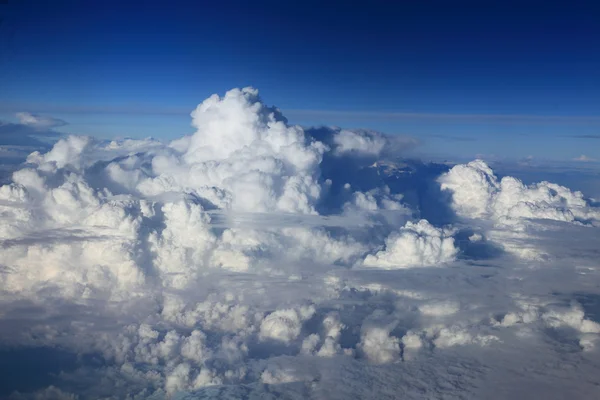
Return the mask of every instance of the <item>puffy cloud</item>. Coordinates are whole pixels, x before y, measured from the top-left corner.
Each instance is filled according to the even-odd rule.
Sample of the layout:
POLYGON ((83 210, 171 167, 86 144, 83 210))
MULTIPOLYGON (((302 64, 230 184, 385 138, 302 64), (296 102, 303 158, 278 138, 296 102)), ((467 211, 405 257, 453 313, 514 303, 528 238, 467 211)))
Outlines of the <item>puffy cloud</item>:
POLYGON ((277 310, 267 315, 262 322, 260 326, 260 338, 263 340, 270 339, 283 342, 289 344, 298 337, 301 331, 302 323, 312 316, 315 311, 314 307, 309 306, 307 307, 302 307, 298 310, 292 309, 277 310))
POLYGON ((206 336, 203 332, 198 330, 194 330, 189 337, 185 338, 181 349, 181 353, 184 358, 188 359, 200 364, 210 357, 211 350, 207 347, 206 336))
POLYGON ((91 138, 82 136, 69 136, 58 141, 49 152, 42 154, 35 152, 28 157, 27 162, 40 165, 40 167, 51 168, 64 168, 68 166, 75 169, 80 169, 84 167, 82 158, 88 158, 93 142, 91 138))
MULTIPOLYGON (((366 192, 357 191, 352 194, 351 200, 344 204, 344 210, 346 214, 354 213, 360 211, 372 212, 380 210, 387 210, 398 211, 404 214, 408 216, 413 212, 401 203, 404 195, 398 194, 391 194, 389 187, 385 186, 382 188, 378 188, 370 190, 366 192)), ((348 185, 347 189, 350 189, 350 185, 348 185)))
POLYGON ((464 165, 458 165, 454 167, 447 173, 442 175, 439 179, 442 190, 447 190, 452 192, 452 205, 458 214, 467 217, 477 218, 486 216, 489 212, 488 207, 488 203, 493 194, 498 190, 499 185, 497 179, 492 170, 483 160, 477 160, 464 165))
POLYGON ((215 95, 206 100, 192 113, 193 125, 197 130, 194 135, 174 141, 171 146, 179 155, 177 160, 166 156, 156 158, 153 162, 155 173, 171 176, 173 183, 178 186, 197 188, 216 186, 224 189, 230 196, 227 207, 244 211, 267 211, 278 210, 292 212, 314 213, 314 205, 320 196, 321 189, 317 181, 319 172, 318 166, 327 148, 321 142, 311 140, 299 126, 288 126, 279 112, 262 104, 255 89, 230 90, 223 98, 215 95))
POLYGON ((562 329, 567 328, 572 330, 577 338, 582 349, 586 351, 594 350, 600 338, 600 323, 587 318, 581 305, 576 302, 572 302, 569 307, 559 306, 538 301, 534 299, 518 298, 517 303, 519 310, 506 313, 498 320, 492 318, 491 324, 507 328, 523 325, 531 325, 539 323, 546 327, 554 329, 562 329))
POLYGON ((454 244, 454 239, 450 236, 452 232, 432 226, 427 220, 421 220, 417 223, 409 222, 397 232, 391 234, 386 240, 386 248, 373 255, 367 255, 363 264, 370 267, 376 267, 388 269, 407 268, 425 266, 432 266, 453 261, 458 251, 454 244))
MULTIPOLYGON (((588 231, 570 231, 583 253, 537 270, 492 254, 485 258, 464 260, 457 253, 462 231, 467 246, 485 247, 495 237, 481 227, 459 230, 412 218, 422 210, 408 208, 409 192, 427 197, 410 165, 376 160, 395 148, 410 148, 410 141, 369 131, 316 130, 289 125, 278 109, 265 106, 254 89, 245 88, 207 99, 191 113, 196 133, 167 144, 150 139, 107 142, 79 136, 63 137, 52 149, 32 153, 0 191, 0 321, 0 343, 18 350, 1 353, 0 357, 21 357, 18 352, 50 348, 77 354, 75 365, 51 373, 53 387, 30 379, 28 393, 15 393, 16 398, 98 398, 283 397, 384 397, 402 392, 408 398, 469 395, 464 388, 492 385, 482 371, 500 372, 510 370, 500 361, 505 353, 524 357, 510 363, 534 359, 544 366, 557 364, 553 335, 567 338, 557 346, 574 346, 572 362, 593 353, 600 333, 593 314, 584 306, 556 306, 556 286, 570 292, 592 291, 596 270, 594 228, 568 224, 588 231), (509 290, 525 293, 551 293, 547 302, 519 301, 507 294, 509 290), (415 269, 411 267, 438 266, 452 261, 452 268, 415 269), (524 331, 541 340, 526 342, 524 331), (364 180, 349 176, 362 169, 364 180), (487 345, 484 358, 475 351, 487 345), (365 368, 365 363, 379 364, 376 368, 365 368)), ((453 194, 453 206, 457 213, 499 221, 544 216, 588 224, 594 221, 594 209, 577 193, 549 183, 527 186, 512 178, 497 179, 487 165, 478 162, 454 168, 440 180, 453 194)), ((557 246, 548 227, 548 253, 556 254, 570 245, 557 246)), ((426 204, 428 199, 420 197, 411 204, 426 204)), ((531 242, 524 230, 522 239, 531 242)))
POLYGON ((261 375, 261 382, 271 385, 275 385, 289 383, 311 381, 315 379, 313 374, 301 365, 287 365, 284 363, 280 364, 275 362, 267 366, 261 375))
POLYGON ((538 262, 548 258, 547 253, 536 245, 535 235, 541 230, 547 229, 534 221, 546 220, 579 225, 596 226, 600 225, 600 209, 592 205, 581 192, 571 190, 563 186, 545 181, 528 185, 514 177, 506 176, 499 180, 489 166, 480 159, 467 164, 457 165, 439 177, 441 189, 450 192, 452 197, 451 206, 458 216, 474 223, 483 223, 487 239, 497 244, 505 251, 526 260, 538 262), (485 227, 485 221, 493 222, 485 227))
POLYGON ((306 337, 302 343, 302 353, 316 355, 320 357, 332 357, 339 354, 352 354, 352 349, 342 349, 338 339, 340 339, 342 330, 347 327, 340 321, 339 313, 331 312, 323 319, 322 323, 323 327, 321 335, 317 334, 312 334, 306 337), (321 336, 325 339, 321 341, 321 336))
POLYGON ((183 363, 176 366, 171 373, 167 376, 165 388, 168 394, 172 394, 175 392, 180 391, 184 389, 188 389, 189 383, 190 368, 189 364, 183 363))
POLYGON ((463 328, 456 326, 452 326, 450 327, 443 327, 438 330, 429 331, 428 335, 433 337, 433 344, 438 348, 442 349, 457 346, 473 344, 484 346, 499 340, 495 335, 473 335, 463 328))
POLYGON ((402 343, 404 347, 404 349, 417 350, 423 347, 423 342, 420 336, 417 334, 413 332, 409 331, 402 338, 402 343))
POLYGON ((460 307, 458 303, 450 301, 442 301, 438 302, 433 302, 424 304, 419 306, 419 310, 423 315, 428 316, 439 317, 446 316, 454 314, 459 311, 460 307))
POLYGON ((458 215, 469 218, 491 218, 499 222, 511 224, 517 222, 521 219, 546 219, 569 222, 584 222, 600 220, 600 211, 590 206, 581 192, 572 192, 566 187, 544 181, 536 184, 526 185, 516 178, 508 176, 498 180, 489 166, 480 159, 467 164, 457 165, 439 178, 442 190, 446 190, 452 193, 452 206, 458 215))
POLYGON ((8 203, 2 206, 7 223, 3 225, 4 239, 16 244, 2 256, 2 263, 19 266, 19 272, 5 278, 6 286, 16 290, 32 290, 42 279, 69 291, 74 296, 105 289, 120 297, 157 277, 163 287, 184 288, 213 266, 241 271, 257 265, 260 253, 267 252, 287 258, 350 263, 365 251, 364 247, 348 238, 334 238, 319 229, 299 228, 282 229, 270 234, 250 229, 228 229, 216 236, 207 209, 220 208, 256 212, 279 210, 299 214, 316 214, 315 205, 320 196, 319 163, 326 146, 305 135, 301 127, 288 125, 276 109, 268 108, 261 103, 255 89, 232 90, 222 98, 213 95, 192 113, 196 134, 175 141, 168 146, 152 140, 113 142, 100 142, 87 137, 72 136, 59 140, 48 153, 33 152, 27 159, 29 166, 13 173, 13 184, 3 187, 0 191, 8 203), (77 240, 50 246, 46 243, 37 243, 32 237, 36 231, 69 233, 76 227, 79 233, 77 240), (40 266, 36 274, 31 275, 25 265, 40 266), (67 265, 75 266, 68 274, 60 274, 67 265))
POLYGON ((600 333, 600 324, 589 320, 584 319, 584 313, 580 306, 575 304, 567 309, 558 309, 554 308, 549 310, 541 316, 546 324, 552 327, 568 326, 573 328, 582 333, 600 333))
POLYGON ((383 133, 371 130, 361 129, 354 129, 350 130, 333 127, 310 128, 307 133, 316 139, 326 144, 331 150, 331 154, 336 157, 342 157, 365 158, 370 159, 382 156, 388 155, 396 157, 403 152, 409 150, 418 145, 418 141, 415 138, 401 135, 387 135, 383 133))
POLYGON ((355 152, 360 155, 379 156, 385 148, 388 143, 387 138, 377 132, 361 130, 350 131, 348 130, 342 130, 333 137, 333 141, 336 146, 334 150, 336 154, 341 155, 351 152, 355 152))
POLYGON ((361 335, 360 349, 369 362, 376 364, 384 364, 393 362, 400 359, 400 339, 390 336, 390 328, 371 326, 364 329, 361 335))

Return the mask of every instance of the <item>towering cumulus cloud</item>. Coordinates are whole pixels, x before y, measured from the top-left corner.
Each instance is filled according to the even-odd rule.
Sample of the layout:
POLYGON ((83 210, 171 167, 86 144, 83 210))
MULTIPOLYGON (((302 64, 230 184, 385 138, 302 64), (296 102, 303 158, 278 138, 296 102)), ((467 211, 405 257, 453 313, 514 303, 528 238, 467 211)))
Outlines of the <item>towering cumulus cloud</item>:
MULTIPOLYGON (((0 365, 2 377, 0 396, 17 399, 60 398, 70 399, 255 398, 420 398, 425 397, 488 398, 497 379, 486 379, 485 373, 508 373, 507 359, 514 357, 529 370, 560 364, 553 358, 555 342, 568 349, 571 364, 586 360, 591 376, 597 376, 598 325, 583 299, 557 295, 551 277, 561 276, 565 293, 585 293, 577 274, 567 274, 563 258, 545 258, 547 269, 525 269, 506 254, 488 251, 497 238, 484 222, 526 235, 533 219, 558 220, 578 235, 583 228, 592 247, 600 214, 581 194, 547 182, 528 186, 511 177, 499 180, 482 160, 454 167, 439 177, 439 188, 452 194, 450 205, 431 198, 435 182, 415 182, 416 176, 432 177, 432 173, 398 158, 417 141, 364 130, 291 126, 278 109, 264 105, 255 89, 243 88, 207 98, 191 114, 196 133, 167 143, 149 139, 106 142, 74 135, 59 140, 47 153, 34 152, 0 191, 0 365), (417 218, 428 213, 415 206, 450 206, 453 226, 417 218), (63 363, 37 363, 41 360, 68 360, 63 363)), ((594 279, 596 263, 583 252, 577 259, 577 267, 594 279)), ((22 121, 35 126, 58 126, 61 122, 23 113, 22 121)), ((596 388, 588 376, 576 395, 596 388)))
POLYGON ((157 174, 170 176, 174 179, 168 183, 170 190, 190 187, 202 192, 211 188, 219 188, 217 205, 237 210, 250 211, 271 211, 278 210, 287 212, 314 213, 314 205, 320 196, 321 189, 317 181, 319 174, 318 166, 326 149, 322 143, 308 139, 300 126, 288 126, 278 110, 264 106, 259 100, 256 89, 246 88, 227 92, 223 98, 213 94, 192 112, 193 126, 198 130, 195 134, 173 142, 170 147, 176 151, 174 155, 156 157, 153 161, 153 169, 157 174))

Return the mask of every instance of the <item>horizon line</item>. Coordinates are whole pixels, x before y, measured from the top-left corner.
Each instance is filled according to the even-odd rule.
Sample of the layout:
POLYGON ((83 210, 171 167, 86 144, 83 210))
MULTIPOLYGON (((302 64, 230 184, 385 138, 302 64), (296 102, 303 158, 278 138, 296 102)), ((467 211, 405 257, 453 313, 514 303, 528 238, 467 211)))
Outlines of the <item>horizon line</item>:
MULTIPOLYGON (((528 114, 450 113, 445 112, 435 113, 430 112, 384 111, 366 111, 338 110, 283 108, 276 107, 288 118, 327 118, 377 120, 393 120, 428 119, 439 121, 488 122, 521 123, 547 123, 600 124, 600 116, 586 115, 552 115, 528 114)), ((0 111, 16 113, 25 111, 35 113, 95 114, 157 115, 166 116, 189 115, 195 107, 166 107, 148 106, 140 104, 124 105, 77 106, 73 105, 35 104, 0 102, 0 111)))

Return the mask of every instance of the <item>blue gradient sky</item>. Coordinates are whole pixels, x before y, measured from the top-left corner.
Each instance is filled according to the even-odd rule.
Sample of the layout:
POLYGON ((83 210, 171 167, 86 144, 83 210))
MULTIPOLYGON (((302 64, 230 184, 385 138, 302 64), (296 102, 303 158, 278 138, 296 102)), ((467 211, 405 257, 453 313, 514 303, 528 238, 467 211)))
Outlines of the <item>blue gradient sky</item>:
POLYGON ((466 157, 482 154, 513 158, 529 157, 568 160, 583 154, 600 160, 600 10, 590 2, 459 2, 409 1, 392 6, 389 2, 371 1, 349 6, 348 2, 276 1, 152 2, 10 0, 0 8, 0 119, 14 122, 17 110, 50 115, 70 122, 60 131, 109 137, 118 136, 171 138, 191 132, 189 112, 208 95, 247 85, 257 86, 266 102, 279 106, 293 123, 375 128, 391 134, 410 134, 423 140, 422 153, 466 157))

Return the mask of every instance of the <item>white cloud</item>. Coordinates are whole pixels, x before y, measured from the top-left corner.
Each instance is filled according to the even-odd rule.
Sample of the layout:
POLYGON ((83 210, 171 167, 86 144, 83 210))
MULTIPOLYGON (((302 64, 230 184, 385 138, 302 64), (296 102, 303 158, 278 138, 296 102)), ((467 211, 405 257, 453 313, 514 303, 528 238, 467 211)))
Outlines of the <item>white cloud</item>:
POLYGON ((365 329, 361 336, 360 348, 369 362, 376 364, 385 364, 400 360, 400 341, 398 338, 391 336, 388 328, 372 326, 365 329))
POLYGON ((267 339, 271 339, 283 342, 288 344, 297 338, 301 331, 302 323, 313 315, 315 311, 314 307, 303 307, 298 310, 290 309, 278 310, 266 316, 262 322, 260 328, 260 338, 264 340, 267 339))
POLYGON ((336 144, 335 153, 339 155, 351 152, 355 152, 360 155, 377 156, 381 154, 388 142, 387 138, 377 132, 363 130, 359 131, 342 130, 334 136, 333 141, 336 144))
POLYGON ((428 316, 438 317, 447 316, 454 314, 459 311, 460 307, 458 303, 450 301, 443 301, 439 302, 436 302, 424 304, 419 306, 419 310, 423 315, 428 316))
POLYGON ((385 250, 380 251, 373 255, 368 255, 363 262, 365 266, 389 269, 418 267, 423 266, 433 266, 453 261, 458 251, 454 244, 454 240, 450 235, 453 233, 433 226, 425 220, 421 220, 417 223, 409 222, 397 232, 391 234, 386 240, 386 245, 385 250))
POLYGON ((474 344, 484 346, 498 340, 497 336, 489 335, 478 335, 474 336, 461 327, 453 326, 445 327, 434 333, 429 333, 434 337, 433 344, 438 348, 443 349, 455 346, 460 346, 474 344))
POLYGON ((497 191, 499 185, 497 179, 490 168, 481 160, 477 160, 465 165, 458 165, 454 167, 446 174, 442 175, 439 179, 442 190, 448 190, 452 192, 453 200, 453 206, 457 213, 464 216, 474 218, 483 217, 489 213, 488 204, 493 193, 497 191))
MULTIPOLYGON (((516 365, 545 374, 532 374, 536 388, 553 383, 555 374, 568 384, 555 393, 585 395, 598 389, 592 383, 600 368, 593 360, 600 335, 598 321, 585 299, 569 306, 572 296, 597 295, 597 209, 579 193, 548 182, 528 186, 510 176, 499 180, 482 160, 455 167, 440 178, 441 187, 452 194, 451 206, 460 218, 451 227, 412 218, 423 210, 408 207, 405 198, 431 195, 412 181, 417 174, 400 172, 391 180, 352 180, 349 174, 367 166, 394 147, 394 138, 374 132, 327 129, 320 134, 287 124, 277 109, 264 106, 255 90, 249 87, 206 99, 192 114, 195 133, 167 144, 152 140, 101 141, 77 136, 64 137, 50 151, 31 153, 26 164, 13 174, 11 184, 0 187, 0 343, 17 351, 0 357, 20 357, 19 349, 51 349, 80 355, 72 365, 51 373, 53 386, 44 388, 31 378, 26 393, 14 393, 15 398, 83 398, 247 397, 350 398, 384 397, 400 393, 407 398, 438 397, 479 397, 468 388, 494 391, 496 382, 516 365), (520 259, 487 250, 499 242, 523 250, 527 246, 548 257, 520 259), (335 216, 324 204, 336 200, 335 216), (556 226, 546 223, 550 220, 566 222, 556 226), (557 365, 583 366, 552 369, 557 365)), ((425 204, 430 199, 421 197, 410 204, 425 204)), ((402 149, 412 146, 399 140, 402 149)))
POLYGON ((548 229, 535 224, 535 220, 558 221, 575 225, 600 226, 600 209, 592 205, 581 192, 571 190, 563 186, 545 181, 528 185, 514 177, 506 176, 499 180, 489 166, 480 159, 466 164, 458 165, 438 178, 442 189, 452 194, 451 207, 459 217, 476 224, 484 223, 483 229, 487 231, 485 237, 508 252, 528 260, 543 260, 549 256, 534 243, 534 231, 548 229), (485 221, 489 221, 493 224, 485 226, 485 221))
POLYGON ((479 159, 467 164, 454 166, 448 173, 442 175, 439 179, 442 189, 449 191, 452 195, 452 206, 458 215, 468 218, 490 218, 505 224, 521 223, 523 219, 544 219, 569 222, 591 222, 600 220, 600 211, 592 207, 579 191, 574 192, 565 187, 546 181, 530 185, 526 185, 518 179, 508 176, 498 180, 489 166, 479 159))
POLYGON ((16 114, 16 115, 20 123, 24 125, 39 129, 48 129, 63 126, 67 124, 66 122, 60 119, 55 118, 47 116, 42 116, 34 114, 27 112, 20 112, 16 114))

